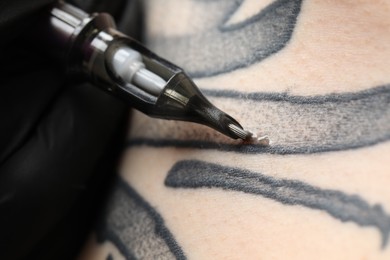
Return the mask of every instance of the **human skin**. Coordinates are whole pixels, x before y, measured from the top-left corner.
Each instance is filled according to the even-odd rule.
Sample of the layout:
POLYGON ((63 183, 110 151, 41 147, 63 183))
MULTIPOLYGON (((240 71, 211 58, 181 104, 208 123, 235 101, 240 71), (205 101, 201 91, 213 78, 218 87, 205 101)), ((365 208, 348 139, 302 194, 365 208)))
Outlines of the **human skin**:
POLYGON ((269 147, 233 141, 206 127, 194 124, 151 119, 138 112, 133 113, 128 145, 123 157, 118 184, 114 188, 101 222, 80 259, 98 259, 147 258, 159 255, 164 258, 215 259, 388 259, 390 255, 388 236, 390 231, 390 172, 389 159, 390 107, 390 1, 349 0, 257 1, 149 0, 146 4, 146 40, 150 47, 196 76, 195 81, 213 103, 237 119, 245 127, 258 134, 267 134, 272 141, 269 147), (229 24, 236 34, 221 35, 222 28, 229 24), (263 41, 259 36, 264 28, 272 41, 263 41), (267 25, 251 32, 247 27, 262 23, 267 25), (204 64, 211 55, 213 66, 208 69, 204 64), (263 49, 254 52, 253 42, 258 42, 263 49), (242 62, 230 59, 229 55, 240 55, 242 62), (213 42, 220 41, 222 50, 214 49, 213 42), (290 20, 277 20, 277 16, 290 16, 290 20), (269 20, 256 17, 262 11, 269 20), (243 38, 239 31, 246 29, 248 33, 243 38), (218 16, 224 24, 213 23, 218 16), (182 47, 188 53, 177 53, 182 47), (267 48, 274 48, 273 52, 267 54, 267 48), (297 5, 285 6, 293 2, 297 5))

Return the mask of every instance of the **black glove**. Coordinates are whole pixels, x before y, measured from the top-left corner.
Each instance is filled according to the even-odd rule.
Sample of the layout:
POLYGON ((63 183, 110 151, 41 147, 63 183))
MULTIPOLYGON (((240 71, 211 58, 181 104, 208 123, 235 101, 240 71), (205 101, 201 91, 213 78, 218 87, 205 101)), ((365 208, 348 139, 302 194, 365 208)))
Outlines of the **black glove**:
POLYGON ((54 61, 35 50, 29 39, 23 38, 24 32, 33 29, 36 11, 51 0, 12 0, 6 1, 0 0, 0 37, 1 41, 0 56, 0 118, 1 122, 0 141, 0 259, 69 259, 73 258, 85 239, 97 205, 101 203, 102 188, 114 171, 116 160, 123 142, 125 123, 127 116, 126 106, 100 90, 86 83, 76 84, 64 84, 64 77, 54 61))

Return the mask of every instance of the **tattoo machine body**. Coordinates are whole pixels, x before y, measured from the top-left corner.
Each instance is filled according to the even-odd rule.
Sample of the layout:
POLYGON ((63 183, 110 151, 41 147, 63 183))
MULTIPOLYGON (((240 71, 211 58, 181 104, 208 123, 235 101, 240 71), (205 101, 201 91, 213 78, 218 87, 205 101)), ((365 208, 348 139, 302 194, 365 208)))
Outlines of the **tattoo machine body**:
POLYGON ((247 139, 251 137, 252 133, 243 129, 241 125, 233 118, 217 108, 209 102, 182 69, 158 56, 133 39, 115 30, 115 24, 111 16, 104 13, 88 14, 73 6, 65 3, 59 2, 50 8, 50 13, 43 22, 42 29, 44 39, 48 45, 48 51, 66 65, 67 73, 73 77, 86 76, 95 85, 126 101, 133 107, 150 116, 165 119, 189 121, 206 125, 234 139, 247 139))

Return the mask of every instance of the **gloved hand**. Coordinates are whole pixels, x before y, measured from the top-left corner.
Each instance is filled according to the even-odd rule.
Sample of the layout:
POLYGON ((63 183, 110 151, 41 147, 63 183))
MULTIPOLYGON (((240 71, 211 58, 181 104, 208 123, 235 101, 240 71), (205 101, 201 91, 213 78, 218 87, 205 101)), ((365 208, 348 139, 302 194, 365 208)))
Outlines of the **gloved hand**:
POLYGON ((127 106, 87 83, 77 84, 65 84, 64 76, 53 60, 36 51, 28 39, 23 39, 22 34, 27 30, 33 29, 35 19, 34 12, 51 0, 0 0, 0 37, 2 46, 0 50, 0 130, 0 259, 71 259, 81 245, 90 225, 97 205, 105 183, 114 170, 116 159, 123 143, 125 120, 127 116, 127 106))

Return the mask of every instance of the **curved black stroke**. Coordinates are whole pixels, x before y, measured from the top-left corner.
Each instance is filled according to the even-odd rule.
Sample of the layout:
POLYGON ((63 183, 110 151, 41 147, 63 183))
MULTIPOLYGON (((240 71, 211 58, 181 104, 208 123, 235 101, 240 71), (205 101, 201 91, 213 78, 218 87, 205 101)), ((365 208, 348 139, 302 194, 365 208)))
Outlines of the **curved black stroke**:
POLYGON ((132 188, 123 179, 118 179, 108 202, 104 213, 97 228, 97 235, 99 243, 107 240, 113 243, 123 255, 128 259, 186 259, 186 256, 170 232, 165 225, 163 219, 158 212, 154 209, 132 188))
POLYGON ((225 24, 229 19, 240 7, 244 0, 220 0, 216 1, 194 1, 194 4, 203 4, 205 9, 202 15, 209 22, 208 26, 204 30, 182 36, 170 37, 163 36, 150 38, 148 43, 156 52, 176 63, 181 66, 193 77, 206 77, 228 72, 239 68, 246 67, 254 63, 258 62, 279 51, 286 46, 290 39, 296 23, 297 17, 300 11, 302 0, 277 0, 265 8, 255 15, 242 22, 230 25, 225 24), (211 5, 218 11, 212 12, 206 8, 211 5))
MULTIPOLYGON (((154 147, 175 147, 209 149, 215 149, 223 151, 230 151, 254 154, 258 153, 283 154, 307 154, 355 149, 369 146, 390 140, 390 85, 386 85, 357 92, 311 96, 296 96, 285 93, 244 93, 236 91, 229 91, 209 90, 204 93, 217 99, 233 101, 235 106, 252 110, 242 112, 250 114, 252 123, 269 135, 273 143, 267 147, 254 144, 231 144, 200 140, 182 140, 178 138, 171 137, 171 139, 142 137, 129 139, 128 146, 137 146, 144 145, 154 147), (270 122, 264 125, 264 121, 270 122), (261 119, 255 118, 260 115, 261 119)), ((175 135, 172 130, 170 136, 175 135)))
POLYGON ((390 231, 390 217, 379 204, 371 205, 362 198, 357 195, 349 195, 337 190, 322 189, 305 183, 300 181, 285 179, 279 179, 267 176, 260 173, 238 168, 219 165, 202 161, 192 160, 178 161, 170 170, 165 180, 165 185, 169 187, 178 188, 221 188, 225 190, 233 190, 262 196, 277 201, 286 205, 298 205, 310 208, 324 211, 333 217, 343 222, 353 222, 360 226, 369 226, 377 228, 381 234, 382 238, 382 249, 387 245, 390 231))

